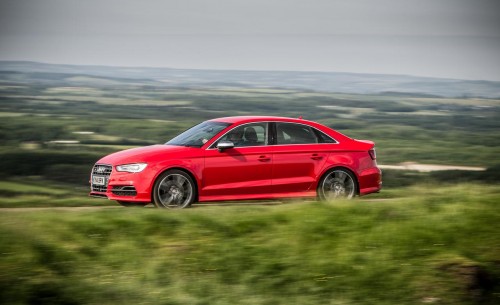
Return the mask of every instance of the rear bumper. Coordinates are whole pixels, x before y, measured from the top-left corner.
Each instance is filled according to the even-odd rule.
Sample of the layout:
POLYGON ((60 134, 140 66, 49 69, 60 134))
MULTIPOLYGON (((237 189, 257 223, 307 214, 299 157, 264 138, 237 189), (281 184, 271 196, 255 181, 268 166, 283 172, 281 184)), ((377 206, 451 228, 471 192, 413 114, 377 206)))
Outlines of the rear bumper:
POLYGON ((359 175, 359 195, 361 196, 380 191, 382 187, 382 171, 377 167, 373 167, 362 171, 359 175))

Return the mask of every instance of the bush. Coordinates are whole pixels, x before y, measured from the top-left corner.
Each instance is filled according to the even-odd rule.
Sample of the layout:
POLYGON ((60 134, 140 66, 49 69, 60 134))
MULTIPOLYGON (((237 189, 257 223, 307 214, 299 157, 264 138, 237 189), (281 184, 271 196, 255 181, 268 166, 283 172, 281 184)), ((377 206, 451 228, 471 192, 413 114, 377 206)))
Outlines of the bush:
POLYGON ((47 179, 59 182, 76 184, 81 185, 89 185, 89 178, 92 166, 93 165, 59 164, 54 164, 46 167, 42 175, 47 179))
POLYGON ((18 176, 43 175, 49 168, 58 165, 82 166, 77 169, 71 169, 70 172, 80 173, 86 166, 88 173, 93 165, 100 157, 96 155, 88 153, 72 153, 48 151, 20 151, 16 152, 9 152, 3 153, 0 159, 0 176, 18 176))

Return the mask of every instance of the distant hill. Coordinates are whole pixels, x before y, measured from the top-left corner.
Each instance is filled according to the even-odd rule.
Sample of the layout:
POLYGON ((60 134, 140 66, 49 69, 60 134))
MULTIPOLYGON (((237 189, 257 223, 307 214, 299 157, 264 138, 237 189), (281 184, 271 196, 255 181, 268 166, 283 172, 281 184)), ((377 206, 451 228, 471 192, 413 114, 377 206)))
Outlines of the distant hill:
POLYGON ((8 81, 9 77, 6 72, 11 72, 29 75, 28 79, 34 79, 42 81, 44 77, 58 77, 81 76, 101 78, 109 80, 118 79, 122 82, 126 80, 131 83, 147 84, 178 87, 220 87, 279 88, 312 91, 369 94, 385 94, 421 97, 467 97, 500 98, 500 82, 479 80, 467 80, 421 77, 402 75, 368 74, 335 72, 274 71, 204 70, 137 67, 119 67, 47 64, 43 63, 20 61, 0 61, 0 72, 3 82, 8 81))

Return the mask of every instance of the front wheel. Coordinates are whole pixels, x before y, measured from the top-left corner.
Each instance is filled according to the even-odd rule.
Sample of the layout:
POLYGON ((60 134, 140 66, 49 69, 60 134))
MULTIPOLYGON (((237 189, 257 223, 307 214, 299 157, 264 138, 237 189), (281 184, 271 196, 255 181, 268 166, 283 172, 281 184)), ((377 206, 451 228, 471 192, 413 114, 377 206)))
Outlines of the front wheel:
POLYGON ((177 170, 168 170, 159 176, 155 183, 153 190, 153 201, 157 208, 185 208, 190 206, 194 201, 196 197, 196 188, 193 179, 188 174, 183 171, 177 170))
POLYGON ((320 182, 318 186, 318 194, 320 199, 326 201, 338 199, 350 199, 354 197, 357 193, 357 182, 354 175, 348 170, 342 168, 338 168, 330 171, 324 175, 320 182))

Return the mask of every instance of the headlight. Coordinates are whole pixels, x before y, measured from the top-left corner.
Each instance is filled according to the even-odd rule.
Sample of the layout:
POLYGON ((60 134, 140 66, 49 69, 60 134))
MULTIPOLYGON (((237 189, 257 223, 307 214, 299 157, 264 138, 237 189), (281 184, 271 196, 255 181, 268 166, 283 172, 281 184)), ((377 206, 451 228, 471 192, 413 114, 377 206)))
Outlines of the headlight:
POLYGON ((130 164, 120 165, 116 166, 116 170, 119 172, 128 172, 135 173, 143 171, 146 168, 147 164, 145 163, 133 163, 135 164, 130 164))

